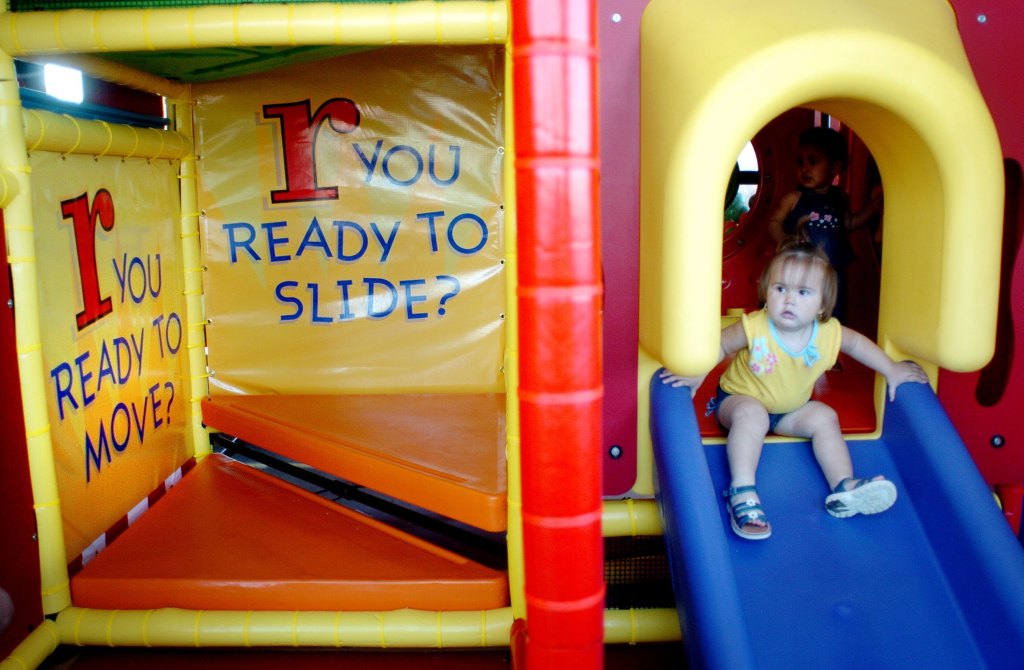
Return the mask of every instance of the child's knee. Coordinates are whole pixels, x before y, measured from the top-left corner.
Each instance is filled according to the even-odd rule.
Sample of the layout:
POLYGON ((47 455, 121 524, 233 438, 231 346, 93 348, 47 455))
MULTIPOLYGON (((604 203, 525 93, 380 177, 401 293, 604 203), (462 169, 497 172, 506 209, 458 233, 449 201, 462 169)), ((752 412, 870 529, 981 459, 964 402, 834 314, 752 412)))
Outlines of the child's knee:
POLYGON ((740 426, 746 429, 757 431, 767 434, 770 422, 769 414, 763 404, 751 398, 738 398, 729 409, 730 430, 740 426))
POLYGON ((811 409, 813 410, 807 418, 811 422, 814 432, 823 431, 832 431, 841 432, 839 422, 838 413, 831 407, 825 404, 816 402, 811 409))

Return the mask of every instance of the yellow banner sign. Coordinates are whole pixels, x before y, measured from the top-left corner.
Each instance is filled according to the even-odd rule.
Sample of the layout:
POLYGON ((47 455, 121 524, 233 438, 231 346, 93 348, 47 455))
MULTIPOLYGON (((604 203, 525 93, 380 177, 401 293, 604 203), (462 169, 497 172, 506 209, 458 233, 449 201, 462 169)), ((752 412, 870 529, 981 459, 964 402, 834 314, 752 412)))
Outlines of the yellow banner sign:
POLYGON ((37 256, 41 261, 40 281, 43 358, 46 370, 48 406, 62 506, 68 560, 76 556, 148 494, 185 460, 183 394, 184 332, 176 162, 105 158, 36 152, 31 157, 37 256))
POLYGON ((200 181, 211 392, 217 393, 300 393, 472 391, 501 391, 504 297, 502 178, 502 103, 503 53, 497 48, 406 47, 373 50, 324 61, 196 87, 200 181))

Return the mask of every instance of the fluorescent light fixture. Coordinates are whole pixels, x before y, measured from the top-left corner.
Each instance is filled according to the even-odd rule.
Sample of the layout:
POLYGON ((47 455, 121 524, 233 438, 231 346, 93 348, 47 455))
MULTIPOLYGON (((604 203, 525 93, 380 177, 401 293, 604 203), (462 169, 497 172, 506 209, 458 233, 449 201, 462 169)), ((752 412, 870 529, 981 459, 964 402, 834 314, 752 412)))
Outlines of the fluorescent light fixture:
POLYGON ((45 90, 47 94, 62 100, 74 103, 80 103, 84 100, 83 82, 81 70, 53 64, 45 64, 44 69, 44 76, 45 90))

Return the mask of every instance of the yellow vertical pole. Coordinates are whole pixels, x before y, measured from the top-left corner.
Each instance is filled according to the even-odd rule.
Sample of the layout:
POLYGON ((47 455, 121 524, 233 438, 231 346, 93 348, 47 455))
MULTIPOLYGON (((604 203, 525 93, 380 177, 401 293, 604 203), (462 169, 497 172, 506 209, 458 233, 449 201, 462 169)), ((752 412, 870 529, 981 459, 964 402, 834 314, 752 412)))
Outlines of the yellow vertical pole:
POLYGON ((518 396, 519 374, 517 275, 518 269, 515 194, 515 141, 513 127, 511 40, 505 46, 504 135, 504 164, 503 169, 504 197, 506 302, 505 313, 505 360, 504 364, 506 393, 506 451, 508 500, 507 543, 510 598, 514 618, 525 618, 525 576, 522 528, 522 500, 520 470, 519 400, 518 396))
POLYGON ((181 217, 182 270, 184 277, 186 348, 186 383, 188 390, 185 434, 186 444, 193 455, 201 459, 211 452, 209 433, 203 425, 199 403, 208 395, 208 378, 205 349, 205 312, 203 304, 203 269, 200 245, 200 214, 197 191, 197 174, 191 94, 187 100, 173 101, 172 107, 175 130, 187 138, 191 150, 181 159, 179 178, 180 183, 181 217))
POLYGON ((38 266, 35 249, 31 189, 19 91, 13 58, 0 51, 0 168, 14 177, 18 189, 3 210, 8 259, 12 280, 12 292, 16 310, 15 335, 31 485, 37 524, 43 613, 50 614, 58 612, 71 604, 61 513, 44 381, 45 377, 42 356, 40 306, 38 295, 38 266))

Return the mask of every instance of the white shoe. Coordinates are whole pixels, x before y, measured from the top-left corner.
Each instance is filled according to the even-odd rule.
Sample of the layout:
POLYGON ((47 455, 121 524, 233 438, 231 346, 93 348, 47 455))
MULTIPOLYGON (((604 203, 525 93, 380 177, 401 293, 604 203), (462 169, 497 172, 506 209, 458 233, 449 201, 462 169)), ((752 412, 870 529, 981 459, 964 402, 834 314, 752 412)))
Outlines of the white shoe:
POLYGON ((833 516, 840 518, 850 517, 859 514, 874 514, 882 512, 890 508, 895 502, 897 498, 897 491, 895 485, 887 480, 858 479, 851 489, 844 489, 847 482, 854 481, 853 477, 842 480, 825 500, 826 509, 833 516))

